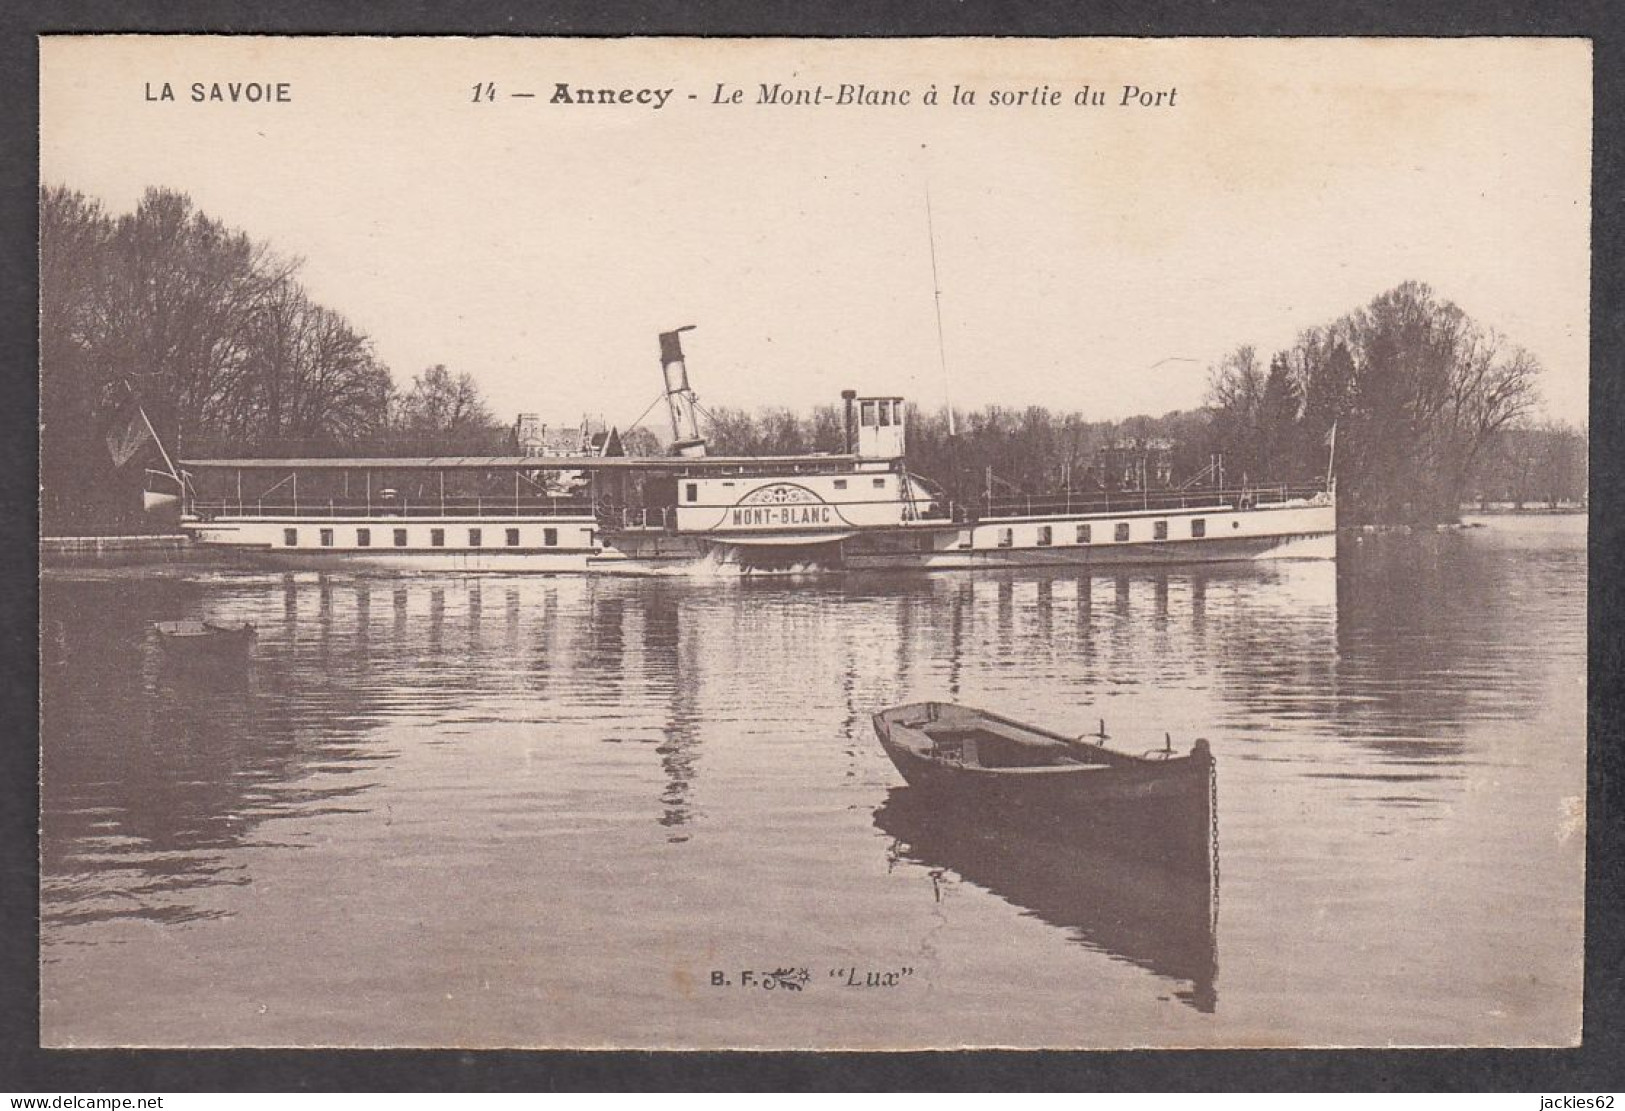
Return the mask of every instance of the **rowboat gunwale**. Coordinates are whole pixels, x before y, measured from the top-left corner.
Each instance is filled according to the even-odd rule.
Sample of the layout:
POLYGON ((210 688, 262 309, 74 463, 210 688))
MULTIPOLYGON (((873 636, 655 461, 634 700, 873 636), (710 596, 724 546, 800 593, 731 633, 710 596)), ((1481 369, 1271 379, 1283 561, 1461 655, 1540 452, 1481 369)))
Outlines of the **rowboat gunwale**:
POLYGON ((1207 792, 1213 761, 1206 740, 1198 740, 1188 754, 1176 755, 1163 749, 1141 755, 1112 749, 1084 738, 1076 738, 975 707, 929 701, 898 705, 872 715, 878 739, 899 772, 912 786, 961 792, 992 791, 991 800, 1008 802, 1010 793, 1020 794, 1023 785, 1053 784, 1038 801, 1042 806, 1062 801, 1053 791, 1072 791, 1082 797, 1150 798, 1207 792), (1016 744, 1051 750, 1040 763, 1009 766, 989 766, 950 757, 927 727, 934 724, 947 726, 937 732, 972 731, 991 723, 993 736, 1016 744))

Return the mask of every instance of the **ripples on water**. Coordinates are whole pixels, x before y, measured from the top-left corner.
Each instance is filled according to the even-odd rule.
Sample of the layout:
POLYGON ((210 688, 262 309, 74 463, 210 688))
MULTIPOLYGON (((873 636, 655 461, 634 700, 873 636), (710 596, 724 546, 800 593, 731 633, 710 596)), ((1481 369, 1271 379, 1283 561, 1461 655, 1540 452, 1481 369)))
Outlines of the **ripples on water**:
POLYGON ((282 575, 212 572, 48 578, 43 587, 42 1013, 47 1044, 837 1046, 1557 1043, 1578 1031, 1582 849, 1585 557, 1583 523, 1505 520, 1458 533, 1349 538, 1338 564, 1284 563, 1090 575, 1064 571, 734 580, 282 575), (1057 844, 969 826, 911 797, 873 738, 868 715, 885 704, 946 696, 1080 733, 1105 723, 1122 748, 1210 738, 1218 764, 1218 874, 1150 867, 1132 850, 1155 830, 1111 830, 1057 844), (176 667, 150 637, 151 621, 189 617, 255 622, 260 634, 248 669, 176 667), (712 987, 711 972, 807 967, 812 981, 799 993, 712 987), (847 988, 833 971, 912 969, 894 988, 847 988))

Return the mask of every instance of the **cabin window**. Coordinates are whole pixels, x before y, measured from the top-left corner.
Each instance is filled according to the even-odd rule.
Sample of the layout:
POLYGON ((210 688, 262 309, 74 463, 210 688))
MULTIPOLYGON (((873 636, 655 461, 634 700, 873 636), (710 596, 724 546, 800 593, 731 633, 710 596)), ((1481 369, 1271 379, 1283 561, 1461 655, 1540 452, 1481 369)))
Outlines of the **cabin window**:
POLYGON ((557 546, 558 542, 558 530, 555 528, 544 528, 543 533, 543 544, 550 547, 557 546))
POLYGON ((1190 526, 1190 535, 1194 538, 1200 538, 1205 536, 1206 522, 1203 518, 1191 519, 1190 526))
POLYGON ((1130 536, 1130 525, 1126 522, 1118 522, 1115 527, 1115 542, 1125 542, 1129 540, 1130 536))
POLYGON ((393 530, 393 542, 395 547, 406 547, 408 542, 408 533, 406 528, 397 528, 393 530))
POLYGON ((319 530, 319 541, 321 546, 326 547, 332 547, 334 544, 334 530, 331 528, 323 528, 319 530))
POLYGON ((468 534, 468 543, 470 547, 478 547, 482 546, 482 530, 478 528, 470 528, 468 534))
POLYGON ((883 489, 887 483, 884 477, 876 477, 872 483, 874 488, 883 489))
POLYGON ((697 502, 698 492, 697 483, 687 483, 685 486, 685 500, 690 503, 697 502))
POLYGON ((1154 522, 1154 539, 1159 540, 1166 540, 1168 537, 1168 522, 1165 520, 1159 520, 1154 522))
POLYGON ((283 531, 283 541, 285 546, 296 546, 298 542, 298 531, 294 528, 285 528, 283 531))
POLYGON ((356 545, 359 547, 367 547, 371 546, 371 533, 369 528, 358 528, 356 534, 356 545))
POLYGON ((1086 545, 1091 543, 1091 525, 1086 523, 1076 525, 1076 543, 1086 545))
POLYGON ((877 423, 876 401, 871 400, 861 402, 861 412, 860 423, 866 427, 875 427, 877 423))
POLYGON ((1052 526, 1039 526, 1038 531, 1037 542, 1038 546, 1051 546, 1052 542, 1052 526))
POLYGON ((1013 546, 1013 529, 1009 528, 1003 528, 998 531, 998 547, 1003 548, 1008 548, 1013 546))
POLYGON ((445 543, 445 531, 441 528, 435 528, 430 530, 430 542, 432 546, 439 547, 443 547, 445 543))
POLYGON ((507 546, 518 546, 520 542, 520 530, 517 528, 508 528, 506 531, 506 542, 507 546))
POLYGON ((843 490, 847 488, 847 479, 835 479, 833 482, 834 489, 839 490, 843 490))

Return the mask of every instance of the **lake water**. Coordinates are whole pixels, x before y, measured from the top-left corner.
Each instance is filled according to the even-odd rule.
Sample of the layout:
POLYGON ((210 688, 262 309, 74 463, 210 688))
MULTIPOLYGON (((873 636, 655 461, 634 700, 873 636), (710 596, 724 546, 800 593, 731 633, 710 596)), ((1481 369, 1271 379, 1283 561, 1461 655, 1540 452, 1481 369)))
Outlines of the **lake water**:
POLYGON ((1503 517, 1454 533, 1346 536, 1338 563, 1271 563, 1103 574, 1076 571, 766 578, 375 577, 198 570, 49 573, 42 586, 42 1032, 47 1046, 1034 1047, 1569 1044, 1578 1038, 1582 972, 1586 568, 1583 518, 1503 517), (1079 734, 1105 720, 1113 745, 1133 751, 1208 737, 1217 761, 1216 875, 1171 874, 1099 851, 926 820, 872 735, 873 710, 918 698, 950 698, 1079 734), (153 640, 152 621, 195 617, 256 623, 259 637, 247 667, 178 665, 153 640))

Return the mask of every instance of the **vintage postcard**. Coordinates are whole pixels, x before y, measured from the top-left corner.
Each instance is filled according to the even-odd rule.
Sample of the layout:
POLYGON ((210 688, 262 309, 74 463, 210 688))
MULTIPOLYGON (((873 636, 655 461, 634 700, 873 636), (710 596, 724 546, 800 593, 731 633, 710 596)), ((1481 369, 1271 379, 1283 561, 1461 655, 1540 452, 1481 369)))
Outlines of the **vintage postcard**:
POLYGON ((40 39, 41 1032, 46 1047, 360 1047, 778 1049, 1574 1046, 1582 1033, 1591 51, 1585 40, 822 40, 89 36, 40 39))

